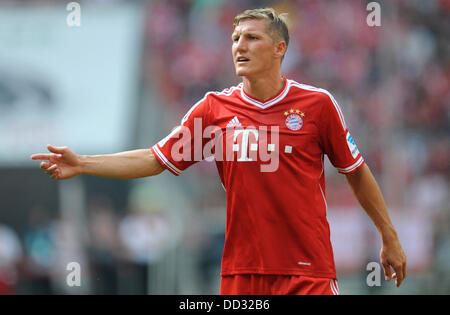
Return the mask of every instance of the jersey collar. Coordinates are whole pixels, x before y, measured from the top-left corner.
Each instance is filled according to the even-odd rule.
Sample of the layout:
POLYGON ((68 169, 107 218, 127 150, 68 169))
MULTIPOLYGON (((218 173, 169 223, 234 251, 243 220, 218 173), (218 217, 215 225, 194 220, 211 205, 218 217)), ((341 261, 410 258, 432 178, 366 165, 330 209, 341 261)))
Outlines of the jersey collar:
POLYGON ((241 91, 241 95, 244 100, 249 103, 260 108, 265 109, 269 107, 274 105, 282 100, 287 94, 289 90, 290 84, 289 86, 288 79, 284 76, 281 77, 284 79, 284 86, 279 93, 270 99, 265 101, 264 102, 251 97, 247 94, 245 92, 243 87, 243 83, 240 83, 239 86, 241 91))

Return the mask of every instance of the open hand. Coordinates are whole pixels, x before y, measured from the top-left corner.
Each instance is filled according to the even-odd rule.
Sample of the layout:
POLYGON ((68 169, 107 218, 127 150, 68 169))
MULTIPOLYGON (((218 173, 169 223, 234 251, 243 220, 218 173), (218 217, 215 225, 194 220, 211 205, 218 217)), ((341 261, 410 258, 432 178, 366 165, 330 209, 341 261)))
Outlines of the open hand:
POLYGON ((47 145, 47 149, 52 153, 43 153, 35 154, 31 155, 31 159, 36 160, 44 160, 40 163, 40 167, 45 170, 46 174, 50 175, 51 178, 56 179, 67 179, 75 176, 81 174, 80 156, 67 147, 55 147, 51 145, 47 145))

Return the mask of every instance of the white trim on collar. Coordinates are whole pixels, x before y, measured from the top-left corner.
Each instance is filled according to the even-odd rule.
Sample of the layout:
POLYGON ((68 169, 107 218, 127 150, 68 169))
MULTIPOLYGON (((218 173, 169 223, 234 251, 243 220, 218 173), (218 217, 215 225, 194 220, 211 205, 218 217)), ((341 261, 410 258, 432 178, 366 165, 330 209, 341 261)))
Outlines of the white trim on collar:
POLYGON ((246 101, 249 103, 262 109, 265 109, 274 105, 282 100, 288 93, 291 85, 289 80, 288 79, 284 77, 286 83, 285 84, 284 88, 280 94, 276 97, 266 102, 262 102, 254 99, 247 95, 244 91, 243 87, 243 83, 241 83, 237 86, 240 88, 241 92, 241 97, 246 101))

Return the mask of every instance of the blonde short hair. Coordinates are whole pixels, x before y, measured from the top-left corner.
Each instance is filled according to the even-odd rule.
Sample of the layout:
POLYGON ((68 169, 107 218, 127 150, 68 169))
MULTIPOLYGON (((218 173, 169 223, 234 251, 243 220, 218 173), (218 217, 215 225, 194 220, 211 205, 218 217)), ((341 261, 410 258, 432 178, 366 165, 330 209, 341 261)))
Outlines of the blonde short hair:
POLYGON ((261 8, 259 9, 255 9, 247 10, 239 14, 234 18, 233 27, 234 29, 242 21, 248 19, 263 19, 267 21, 268 33, 272 38, 274 42, 282 40, 286 43, 287 47, 289 43, 289 34, 287 24, 287 13, 278 14, 273 8, 261 8))

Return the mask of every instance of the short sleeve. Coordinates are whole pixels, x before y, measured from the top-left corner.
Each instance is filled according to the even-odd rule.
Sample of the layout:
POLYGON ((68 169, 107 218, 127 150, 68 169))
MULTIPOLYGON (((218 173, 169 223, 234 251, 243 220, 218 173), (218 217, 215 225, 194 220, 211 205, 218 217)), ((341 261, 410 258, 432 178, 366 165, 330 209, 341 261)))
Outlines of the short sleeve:
POLYGON ((344 117, 340 107, 332 95, 328 93, 323 93, 320 130, 322 145, 324 152, 328 157, 333 166, 341 173, 345 174, 349 174, 354 172, 364 164, 364 160, 359 150, 346 125, 344 117))
POLYGON ((186 169, 192 165, 204 159, 203 152, 203 147, 205 144, 205 140, 202 136, 205 128, 208 124, 207 119, 209 111, 209 104, 208 97, 206 96, 194 105, 186 114, 181 121, 180 125, 173 129, 171 133, 154 145, 151 149, 153 153, 162 165, 166 167, 170 172, 177 176, 181 174, 186 169))

